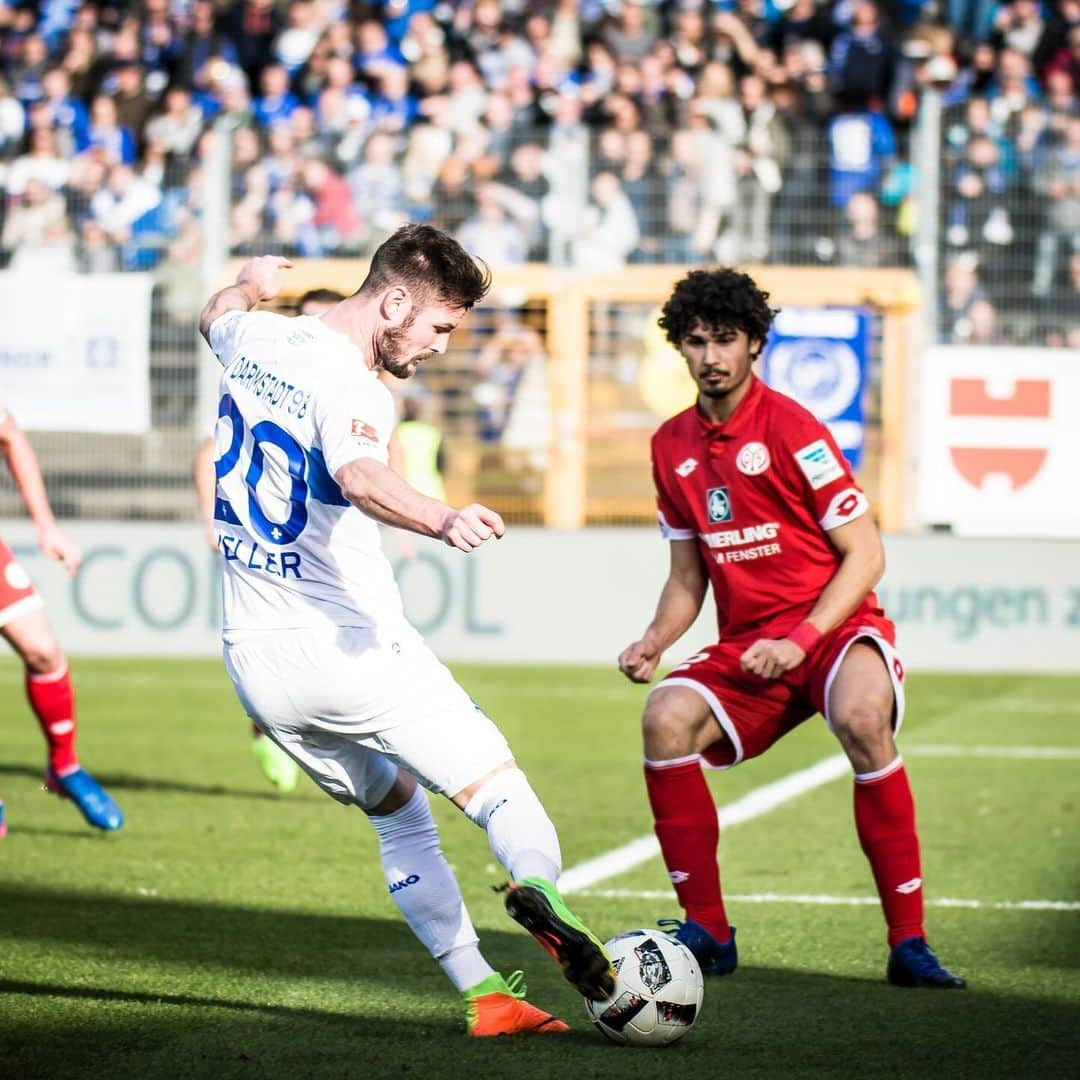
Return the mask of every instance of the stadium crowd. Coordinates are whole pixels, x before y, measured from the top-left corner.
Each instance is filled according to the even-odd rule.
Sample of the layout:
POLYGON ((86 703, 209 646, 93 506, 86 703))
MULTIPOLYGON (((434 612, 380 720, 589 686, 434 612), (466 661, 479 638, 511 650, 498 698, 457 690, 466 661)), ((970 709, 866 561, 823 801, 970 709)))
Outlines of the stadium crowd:
POLYGON ((204 164, 211 141, 231 131, 233 164, 229 243, 234 253, 367 254, 402 221, 438 224, 495 266, 535 259, 602 271, 631 262, 767 262, 875 267, 910 263, 920 184, 909 152, 922 90, 932 84, 942 92, 941 329, 943 341, 1080 344, 1080 0, 890 0, 586 0, 344 3, 339 0, 144 0, 140 3, 0 0, 0 174, 5 192, 1 247, 10 268, 153 269, 176 280, 197 257, 204 164))

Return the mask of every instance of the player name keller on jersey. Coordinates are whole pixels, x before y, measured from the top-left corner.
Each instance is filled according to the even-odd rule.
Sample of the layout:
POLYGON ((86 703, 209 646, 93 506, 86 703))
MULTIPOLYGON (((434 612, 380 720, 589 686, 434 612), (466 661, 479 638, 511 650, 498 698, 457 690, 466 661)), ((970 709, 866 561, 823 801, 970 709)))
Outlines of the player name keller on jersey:
POLYGON ((801 605, 809 607, 835 571, 840 559, 826 533, 865 512, 869 505, 824 426, 796 403, 756 381, 727 424, 711 424, 693 407, 662 425, 653 439, 653 465, 662 535, 671 540, 697 540, 708 568, 722 625, 756 622, 801 605))
POLYGON ((409 632, 390 565, 383 554, 377 524, 350 505, 334 477, 350 461, 368 457, 386 464, 386 445, 394 419, 391 395, 366 365, 359 349, 314 317, 289 318, 267 312, 230 312, 216 320, 210 331, 211 343, 223 367, 215 438, 217 487, 215 508, 219 547, 224 557, 223 624, 226 631, 326 625, 377 626, 395 634, 409 632))

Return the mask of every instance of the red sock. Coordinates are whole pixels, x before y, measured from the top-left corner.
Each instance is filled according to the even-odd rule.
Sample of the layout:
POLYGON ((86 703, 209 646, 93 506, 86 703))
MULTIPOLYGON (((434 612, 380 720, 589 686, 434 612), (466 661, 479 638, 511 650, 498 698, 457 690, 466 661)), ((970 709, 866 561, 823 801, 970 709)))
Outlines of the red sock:
POLYGON ((888 927, 888 941, 891 948, 907 937, 925 937, 923 922, 923 898, 919 844, 916 828, 914 800, 902 759, 898 757, 895 763, 881 774, 874 774, 864 777, 856 776, 854 787, 854 806, 856 826, 861 846, 870 863, 888 927))
POLYGON ((700 924, 722 943, 730 939, 730 930, 721 894, 717 856, 719 825, 716 810, 698 760, 670 765, 645 765, 645 780, 657 835, 668 872, 678 898, 689 919, 700 924))
POLYGON ((74 706, 74 693, 68 669, 66 665, 54 672, 41 675, 28 673, 26 679, 26 692, 31 707, 37 718, 48 745, 49 763, 54 772, 61 775, 72 771, 79 766, 75 748, 76 728, 74 706))

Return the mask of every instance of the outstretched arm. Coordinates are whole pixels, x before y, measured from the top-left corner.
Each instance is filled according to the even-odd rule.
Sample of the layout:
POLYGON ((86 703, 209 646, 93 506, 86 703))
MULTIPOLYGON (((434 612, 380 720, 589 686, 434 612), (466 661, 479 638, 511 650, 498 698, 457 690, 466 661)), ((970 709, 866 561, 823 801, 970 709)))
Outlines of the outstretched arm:
POLYGON ((38 531, 39 547, 44 554, 61 562, 70 575, 74 575, 82 561, 82 551, 57 525, 48 499, 40 469, 33 447, 9 413, 0 422, 0 446, 8 469, 31 518, 38 531))
POLYGON ((385 524, 427 536, 441 539, 450 546, 467 553, 493 537, 501 538, 505 531, 502 519, 496 512, 479 504, 473 504, 460 510, 419 493, 389 467, 371 458, 361 458, 349 462, 337 471, 335 478, 349 501, 367 515, 385 524))
POLYGON ((267 255, 252 258, 242 267, 234 284, 214 294, 202 310, 199 322, 199 330, 210 345, 209 331, 214 322, 222 315, 232 310, 251 311, 260 301, 274 299, 281 290, 283 282, 281 271, 292 266, 292 262, 283 256, 267 255))
POLYGON ((675 642, 693 624, 699 613, 708 587, 708 579, 698 546, 698 540, 674 540, 670 542, 670 571, 661 594, 654 617, 641 639, 627 647, 620 655, 618 661, 620 670, 633 682, 646 683, 650 681, 665 649, 675 642))

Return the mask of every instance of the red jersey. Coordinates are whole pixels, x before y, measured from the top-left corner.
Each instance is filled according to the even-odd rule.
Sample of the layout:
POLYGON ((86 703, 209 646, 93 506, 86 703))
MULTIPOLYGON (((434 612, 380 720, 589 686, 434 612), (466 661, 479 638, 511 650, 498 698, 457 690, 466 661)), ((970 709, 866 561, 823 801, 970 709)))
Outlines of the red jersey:
MULTIPOLYGON (((713 589, 721 638, 783 637, 805 618, 840 565, 840 557, 825 533, 867 512, 869 504, 827 428, 804 408, 752 376, 752 385, 727 423, 712 423, 693 406, 664 423, 652 438, 652 461, 662 535, 668 540, 697 539, 713 589)), ((881 614, 875 595, 870 592, 857 612, 881 614)))

